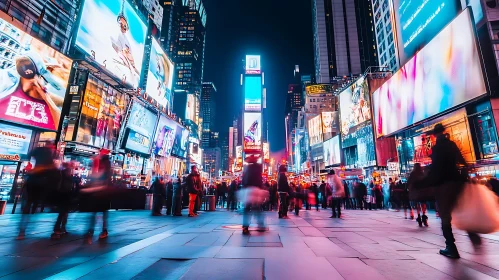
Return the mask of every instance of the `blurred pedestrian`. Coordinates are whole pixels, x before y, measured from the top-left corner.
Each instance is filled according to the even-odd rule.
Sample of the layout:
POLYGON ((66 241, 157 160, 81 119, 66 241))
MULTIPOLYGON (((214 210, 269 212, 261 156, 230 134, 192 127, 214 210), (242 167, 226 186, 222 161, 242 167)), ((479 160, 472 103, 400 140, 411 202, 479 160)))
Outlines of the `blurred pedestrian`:
POLYGON ((319 211, 319 203, 320 205, 319 198, 319 189, 318 185, 314 182, 311 187, 310 192, 311 193, 315 196, 315 203, 316 211, 319 211))
POLYGON ((427 207, 426 205, 426 201, 433 200, 434 194, 433 188, 429 186, 425 180, 425 176, 424 171, 420 163, 415 163, 414 168, 409 177, 407 184, 408 184, 409 198, 413 207, 416 209, 418 216, 416 220, 421 228, 423 225, 428 226, 428 218, 426 214, 427 207))
POLYGON ((331 169, 328 174, 327 177, 327 184, 328 186, 331 190, 332 212, 332 216, 329 218, 340 218, 341 216, 341 203, 345 197, 345 193, 344 186, 341 180, 336 174, 334 170, 335 169, 331 169))
POLYGON ((164 203, 166 196, 166 187, 163 176, 159 176, 152 182, 154 183, 150 186, 153 192, 153 200, 152 215, 155 216, 162 216, 163 203, 164 203))
POLYGON ((357 206, 362 210, 366 209, 367 210, 366 200, 367 192, 367 186, 362 182, 360 181, 355 184, 356 201, 357 199, 357 206))
POLYGON ((228 196, 227 209, 228 210, 234 211, 236 208, 236 202, 237 202, 236 198, 237 184, 238 186, 237 180, 233 180, 230 185, 228 192, 228 196))
POLYGON ((173 201, 172 206, 173 216, 182 216, 182 200, 183 192, 182 179, 179 175, 177 179, 173 181, 173 201))
POLYGON ((166 181, 166 215, 169 216, 172 214, 173 195, 173 182, 171 178, 169 176, 168 181, 167 183, 166 181))
POLYGON ((327 209, 327 203, 326 188, 326 184, 324 180, 323 180, 319 188, 320 188, 321 199, 322 207, 323 209, 327 209))
POLYGON ((56 222, 54 226, 54 230, 51 236, 52 239, 58 239, 67 234, 66 226, 74 192, 75 189, 73 176, 72 171, 73 171, 73 167, 71 163, 65 162, 61 171, 61 180, 59 184, 59 188, 57 192, 56 202, 56 206, 58 211, 58 216, 56 222))
POLYGON ((263 218, 261 211, 261 201, 259 201, 259 194, 257 194, 261 189, 263 184, 262 179, 262 165, 257 162, 258 157, 252 155, 245 160, 248 164, 244 167, 242 184, 243 188, 247 191, 247 196, 256 197, 256 199, 251 198, 244 201, 243 228, 243 234, 248 235, 252 216, 256 218, 258 225, 258 231, 264 231, 265 229, 263 218))
POLYGON ((201 178, 198 172, 197 167, 198 166, 195 165, 191 166, 191 172, 187 177, 186 181, 189 195, 189 217, 193 217, 197 216, 194 211, 195 204, 197 203, 197 197, 200 192, 202 192, 203 186, 202 188, 202 183, 201 178))
POLYGON ((288 219, 289 219, 287 215, 289 204, 290 188, 286 174, 288 168, 284 165, 279 166, 278 183, 277 181, 278 187, 278 194, 280 203, 279 210, 279 218, 288 219))

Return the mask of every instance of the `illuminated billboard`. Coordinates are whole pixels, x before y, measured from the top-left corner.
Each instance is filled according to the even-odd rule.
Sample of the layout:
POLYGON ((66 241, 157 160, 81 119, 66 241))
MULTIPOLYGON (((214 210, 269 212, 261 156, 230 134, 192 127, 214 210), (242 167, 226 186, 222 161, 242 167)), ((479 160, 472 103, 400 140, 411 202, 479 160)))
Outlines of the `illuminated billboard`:
POLYGON ((321 113, 322 119, 322 131, 324 140, 330 139, 331 138, 339 132, 339 115, 337 111, 333 112, 323 112, 321 113))
POLYGON ((200 148, 198 143, 191 143, 193 142, 189 143, 189 147, 190 153, 189 152, 190 162, 198 165, 202 164, 202 149, 200 148))
POLYGON ((323 141, 322 126, 321 115, 318 115, 308 120, 308 126, 309 140, 310 146, 313 146, 322 142, 323 141))
POLYGON ((128 120, 127 125, 126 135, 124 139, 124 148, 137 152, 145 154, 149 154, 150 150, 151 144, 152 143, 158 117, 156 113, 148 109, 138 102, 134 102, 132 106, 128 120))
POLYGON ((186 120, 190 120, 194 122, 196 121, 196 98, 194 94, 187 94, 186 113, 186 117, 185 115, 186 120))
POLYGON ((393 0, 397 30, 396 29, 399 54, 401 65, 405 64, 415 53, 429 42, 450 22, 451 22, 462 8, 458 0, 423 0, 419 1, 397 0, 393 0))
POLYGON ((246 76, 244 81, 245 99, 245 111, 261 111, 262 99, 262 76, 246 76))
POLYGON ((341 129, 342 135, 347 135, 351 129, 367 121, 371 120, 371 114, 369 92, 369 87, 366 78, 362 77, 342 92, 339 95, 341 122, 341 129))
POLYGON ((261 74, 261 57, 258 55, 247 55, 246 58, 246 74, 261 74))
POLYGON ((19 161, 28 159, 28 154, 32 136, 33 132, 32 130, 6 124, 0 123, 0 159, 3 160, 19 161))
POLYGON ((259 150, 262 148, 261 137, 261 113, 244 113, 244 150, 259 150))
POLYGON ((466 10, 439 34, 421 51, 397 72, 373 94, 374 116, 377 137, 391 134, 411 125, 438 114, 485 94, 486 90, 481 66, 474 35, 470 14, 466 10))
POLYGON ((164 116, 161 116, 157 126, 153 148, 153 153, 160 156, 169 156, 171 153, 176 135, 176 131, 178 124, 174 121, 164 116))
POLYGON ((174 66, 172 62, 165 52, 161 48, 158 42, 153 37, 147 78, 146 93, 155 100, 163 107, 171 109, 172 107, 172 87, 174 70, 174 66))
POLYGON ((0 19, 0 47, 2 58, 0 66, 0 119, 6 121, 39 128, 40 129, 54 131, 58 130, 60 118, 72 65, 72 60, 2 19, 0 19))
POLYGON ((333 85, 329 84, 318 84, 316 85, 312 85, 306 86, 305 90, 307 95, 316 95, 332 93, 334 90, 334 89, 333 85))
POLYGON ((264 160, 265 162, 269 162, 270 160, 270 147, 269 143, 263 143, 263 150, 264 160))
POLYGON ((326 166, 336 165, 341 163, 341 154, 339 136, 336 136, 324 142, 324 146, 323 150, 324 154, 324 161, 326 166))
POLYGON ((185 158, 187 157, 187 153, 189 146, 188 147, 189 141, 189 137, 190 131, 184 127, 179 125, 177 125, 174 143, 171 154, 176 156, 180 158, 185 158))
POLYGON ((140 81, 143 60, 145 41, 147 33, 147 26, 141 19, 137 13, 127 0, 85 0, 81 13, 81 18, 76 39, 76 46, 99 64, 104 69, 110 72, 124 84, 137 88, 140 81))

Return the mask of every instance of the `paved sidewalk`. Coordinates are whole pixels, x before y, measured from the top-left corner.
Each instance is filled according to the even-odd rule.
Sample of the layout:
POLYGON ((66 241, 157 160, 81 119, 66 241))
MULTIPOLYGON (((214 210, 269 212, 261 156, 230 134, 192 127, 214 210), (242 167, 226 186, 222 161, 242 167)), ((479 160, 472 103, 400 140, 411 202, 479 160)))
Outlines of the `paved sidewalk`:
POLYGON ((87 213, 70 214, 68 229, 71 234, 57 242, 49 239, 56 214, 33 214, 26 240, 15 241, 20 215, 0 215, 0 278, 7 279, 242 279, 418 279, 499 279, 499 234, 485 235, 481 252, 475 252, 465 234, 459 231, 455 232, 458 247, 462 256, 461 260, 450 260, 438 254, 438 250, 444 243, 435 214, 430 215, 430 228, 419 228, 415 221, 405 220, 402 212, 346 210, 342 219, 329 219, 330 211, 302 211, 299 217, 292 215, 290 220, 278 220, 276 211, 264 213, 270 230, 262 234, 252 230, 251 236, 243 236, 240 228, 243 217, 237 213, 221 211, 202 213, 197 218, 179 217, 152 217, 148 211, 128 211, 110 212, 110 237, 104 241, 96 241, 91 245, 83 244, 82 236, 86 227, 87 213))

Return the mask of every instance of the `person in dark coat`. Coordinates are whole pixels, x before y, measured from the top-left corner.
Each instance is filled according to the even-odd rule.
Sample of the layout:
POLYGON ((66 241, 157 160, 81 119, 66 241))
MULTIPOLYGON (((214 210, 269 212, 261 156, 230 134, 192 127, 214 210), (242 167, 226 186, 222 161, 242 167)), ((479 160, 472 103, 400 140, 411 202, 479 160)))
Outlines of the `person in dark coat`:
POLYGON ((325 181, 322 181, 321 185, 319 187, 321 195, 321 199, 322 207, 323 209, 327 209, 327 200, 326 189, 326 185, 325 181))
POLYGON ((229 188, 228 193, 227 210, 229 210, 234 211, 236 208, 236 193, 238 186, 238 184, 236 180, 233 180, 230 185, 229 188))
POLYGON ((361 210, 368 209, 365 200, 366 195, 367 197, 367 187, 364 183, 359 181, 359 182, 356 183, 355 190, 356 194, 355 194, 357 202, 357 208, 358 206, 361 210))
POLYGON ((173 182, 173 202, 172 206, 173 216, 182 216, 182 200, 183 192, 182 179, 180 176, 175 180, 173 182))
POLYGON ((155 216, 162 216, 161 212, 163 207, 163 203, 166 197, 166 186, 164 182, 164 178, 162 176, 158 176, 154 181, 151 187, 151 188, 153 192, 153 200, 152 215, 155 216))
MULTIPOLYGON (((254 192, 258 189, 261 189, 263 185, 262 174, 263 168, 261 164, 257 163, 258 157, 252 155, 247 158, 246 161, 249 165, 246 165, 243 172, 242 187, 245 189, 252 188, 252 190, 248 190, 248 192, 254 192)), ((244 209, 243 222, 243 234, 249 234, 249 227, 251 220, 252 215, 256 217, 258 225, 259 230, 265 230, 263 221, 263 217, 260 212, 261 212, 261 206, 258 202, 250 201, 245 201, 244 209)))
MULTIPOLYGON (((435 186, 435 194, 439 209, 439 214, 441 219, 443 235, 446 243, 446 249, 440 250, 440 254, 450 258, 459 258, 460 256, 456 246, 451 224, 452 217, 451 214, 467 176, 460 172, 460 167, 466 167, 466 162, 457 145, 444 133, 446 128, 441 124, 436 124, 432 133, 436 136, 436 143, 433 147, 431 156, 432 162, 429 172, 429 179, 432 185, 435 186)), ((479 234, 468 232, 470 239, 475 246, 481 245, 481 239, 479 234)))
POLYGON ((168 215, 168 216, 172 214, 173 194, 173 183, 171 179, 166 183, 166 215, 168 215))
POLYGON ((200 191, 201 193, 203 188, 202 185, 202 181, 197 169, 197 166, 193 165, 192 167, 191 165, 191 172, 187 177, 186 179, 188 192, 189 194, 189 217, 193 217, 197 215, 194 213, 194 209, 196 202, 197 204, 197 197, 200 191))
POLYGON ((288 219, 289 219, 287 215, 289 204, 289 199, 291 190, 288 181, 286 174, 287 170, 287 168, 284 164, 279 167, 278 182, 278 193, 280 201, 279 218, 288 219))
POLYGON ((51 239, 60 239, 62 236, 67 234, 66 227, 68 216, 69 210, 71 206, 71 201, 75 187, 74 186, 74 181, 72 171, 73 169, 71 163, 63 163, 63 168, 61 171, 61 180, 57 194, 57 200, 56 205, 59 213, 56 222, 54 226, 54 231, 52 235, 51 234, 51 239))
POLYGON ((226 196, 228 189, 227 183, 224 180, 220 186, 220 187, 217 191, 219 199, 219 201, 221 208, 224 208, 225 206, 226 200, 226 196))
POLYGON ((315 197, 315 203, 316 211, 319 211, 319 189, 318 185, 315 182, 311 185, 310 189, 310 193, 313 193, 315 197))

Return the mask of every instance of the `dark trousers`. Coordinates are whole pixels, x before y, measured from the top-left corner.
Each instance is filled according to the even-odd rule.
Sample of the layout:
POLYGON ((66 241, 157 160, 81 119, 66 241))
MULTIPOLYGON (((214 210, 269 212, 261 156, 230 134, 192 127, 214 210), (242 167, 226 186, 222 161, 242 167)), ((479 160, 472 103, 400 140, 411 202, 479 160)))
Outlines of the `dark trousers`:
POLYGON ((173 215, 181 215, 182 207, 182 196, 173 196, 172 207, 173 215))
POLYGON ((172 213, 172 209, 173 197, 172 195, 168 195, 166 199, 166 215, 171 215, 172 213))
POLYGON ((152 210, 153 214, 160 214, 162 210, 163 206, 163 200, 164 200, 163 196, 156 194, 155 194, 153 198, 153 205, 152 210))
POLYGON ((320 205, 319 197, 319 193, 315 193, 315 197, 316 201, 315 205, 317 212, 319 209, 319 203, 320 205))
POLYGON ((322 208, 325 209, 327 209, 327 198, 325 194, 326 193, 321 193, 322 204, 322 208))
MULTIPOLYGON (((90 214, 88 226, 88 233, 89 235, 93 235, 97 219, 96 218, 97 212, 94 212, 90 214)), ((106 231, 108 226, 108 212, 107 210, 102 212, 103 213, 102 218, 103 223, 102 227, 102 231, 106 231)))
POLYGON ((64 209, 60 209, 59 212, 56 222, 54 226, 54 232, 62 232, 66 231, 66 227, 68 216, 68 212, 67 208, 62 208, 64 209))
POLYGON ((356 198, 357 202, 357 207, 361 209, 362 211, 365 207, 367 210, 367 207, 365 206, 365 202, 363 198, 362 197, 358 197, 356 198))
POLYGON ((280 192, 278 193, 280 201, 279 213, 279 217, 283 217, 287 216, 289 205, 288 203, 289 197, 288 193, 282 192, 280 192))
POLYGON ((31 198, 28 194, 28 197, 24 203, 23 207, 22 208, 22 213, 20 225, 20 232, 23 233, 25 232, 30 220, 30 215, 35 213, 38 206, 40 202, 40 199, 36 198, 31 198))
POLYGON ((341 214, 341 201, 344 199, 340 198, 333 198, 332 201, 332 215, 334 216, 338 216, 338 218, 341 214))
POLYGON ((227 205, 227 210, 236 210, 237 207, 237 203, 236 198, 234 194, 230 194, 232 195, 229 195, 227 205))

